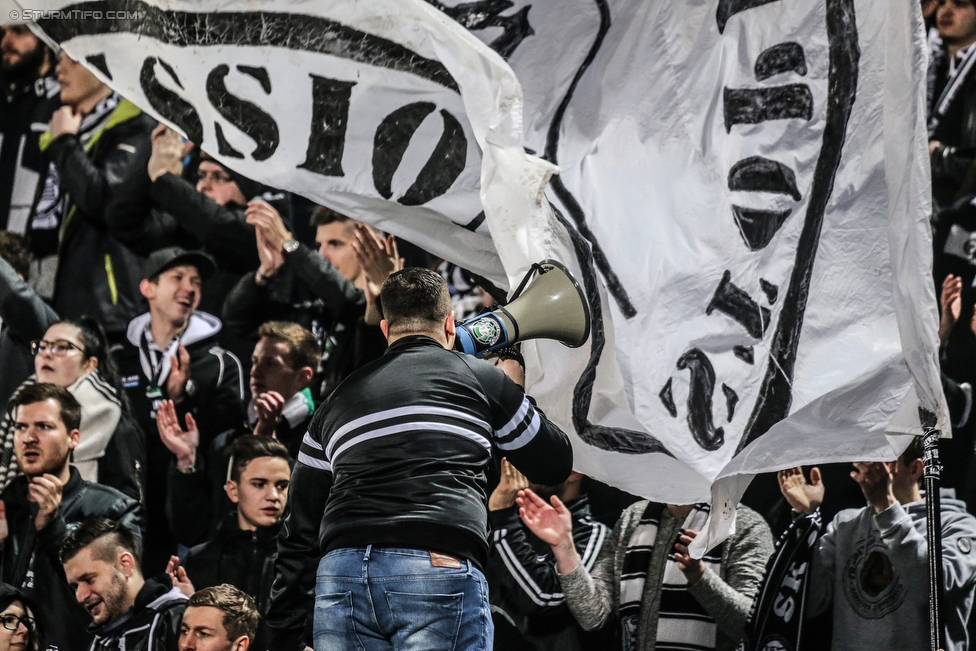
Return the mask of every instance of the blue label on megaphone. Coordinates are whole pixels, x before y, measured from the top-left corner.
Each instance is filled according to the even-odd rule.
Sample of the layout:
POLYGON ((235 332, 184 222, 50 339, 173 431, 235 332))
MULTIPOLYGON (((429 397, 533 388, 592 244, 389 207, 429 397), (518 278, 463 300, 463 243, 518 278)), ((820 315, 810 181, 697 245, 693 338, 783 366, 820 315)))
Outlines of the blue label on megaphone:
POLYGON ((462 350, 467 354, 480 356, 484 353, 496 348, 502 347, 508 344, 508 334, 503 322, 493 313, 486 313, 470 320, 458 326, 457 335, 462 350))

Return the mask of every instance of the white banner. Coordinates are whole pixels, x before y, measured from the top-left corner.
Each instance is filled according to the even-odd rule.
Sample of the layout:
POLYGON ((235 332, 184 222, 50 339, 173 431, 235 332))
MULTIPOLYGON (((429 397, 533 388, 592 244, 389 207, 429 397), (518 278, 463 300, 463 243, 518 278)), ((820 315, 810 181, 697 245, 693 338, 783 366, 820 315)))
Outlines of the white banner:
POLYGON ((917 432, 919 403, 947 420, 938 375, 935 298, 928 275, 931 263, 924 119, 924 44, 918 4, 873 0, 694 0, 677 4, 622 0, 512 0, 451 3, 388 0, 259 2, 239 0, 65 2, 48 0, 31 8, 107 12, 63 21, 65 14, 34 16, 43 30, 130 99, 183 131, 221 161, 255 179, 291 190, 399 235, 494 281, 514 283, 533 261, 554 256, 577 272, 595 310, 591 342, 574 352, 546 340, 527 345, 530 390, 552 417, 576 435, 577 469, 637 494, 673 503, 714 499, 733 505, 750 473, 830 460, 891 459, 900 447, 884 434, 917 432), (542 191, 554 167, 520 149, 520 133, 528 149, 563 169, 547 189, 558 216, 545 209, 542 191), (524 88, 526 107, 512 70, 471 32, 508 58, 524 88))

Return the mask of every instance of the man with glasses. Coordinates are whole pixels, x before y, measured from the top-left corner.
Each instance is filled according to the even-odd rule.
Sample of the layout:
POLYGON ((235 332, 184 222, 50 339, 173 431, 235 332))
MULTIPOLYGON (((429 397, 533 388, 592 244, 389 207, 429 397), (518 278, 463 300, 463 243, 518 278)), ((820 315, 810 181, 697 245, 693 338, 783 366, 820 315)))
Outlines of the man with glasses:
POLYGON ((58 555, 58 549, 71 528, 92 517, 109 517, 119 521, 139 540, 142 517, 138 502, 109 487, 85 481, 69 462, 72 450, 78 445, 80 434, 81 406, 67 389, 47 382, 25 386, 12 401, 15 415, 14 450, 22 475, 10 483, 0 496, 0 580, 19 589, 36 604, 36 617, 48 643, 62 651, 83 651, 92 639, 87 630, 90 619, 85 609, 78 604, 66 580, 58 555))

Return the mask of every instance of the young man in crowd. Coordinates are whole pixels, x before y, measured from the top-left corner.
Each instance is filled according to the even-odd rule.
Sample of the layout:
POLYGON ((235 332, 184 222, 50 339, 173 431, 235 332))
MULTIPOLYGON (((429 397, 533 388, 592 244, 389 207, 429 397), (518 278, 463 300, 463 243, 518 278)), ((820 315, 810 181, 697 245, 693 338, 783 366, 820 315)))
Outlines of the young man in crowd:
POLYGON ((528 488, 516 498, 524 524, 551 547, 559 580, 571 612, 585 630, 596 630, 618 617, 623 650, 640 651, 662 647, 733 651, 742 636, 748 614, 773 548, 772 534, 762 517, 744 505, 737 506, 735 534, 699 559, 692 559, 687 549, 707 520, 708 505, 677 505, 638 501, 623 512, 592 568, 587 569, 573 541, 572 514, 556 495, 545 501, 528 488))
POLYGON ((54 74, 55 58, 51 50, 31 32, 27 24, 10 23, 7 15, 0 15, 0 83, 3 91, 0 95, 0 230, 7 230, 20 234, 24 233, 40 174, 46 165, 39 145, 40 131, 33 127, 37 124, 47 124, 56 108, 60 105, 58 84, 54 74))
POLYGON ((565 434, 550 422, 506 374, 482 360, 453 351, 454 315, 446 283, 435 271, 410 267, 392 274, 380 292, 385 319, 380 325, 391 346, 381 359, 353 373, 334 391, 312 419, 293 474, 289 512, 279 536, 272 604, 268 616, 274 649, 299 650, 314 583, 315 641, 321 648, 352 648, 358 641, 348 622, 351 615, 369 636, 419 648, 431 648, 445 639, 454 641, 441 649, 489 650, 493 635, 483 571, 488 555, 485 472, 493 450, 502 450, 531 480, 548 485, 560 484, 572 472, 572 450, 565 434), (377 589, 386 596, 371 598, 377 589))
MULTIPOLYGON (((174 456, 160 439, 156 416, 164 401, 171 401, 176 415, 200 435, 198 443, 203 456, 219 466, 220 451, 211 447, 220 432, 241 429, 244 419, 242 369, 239 360, 231 353, 218 346, 215 338, 221 327, 220 320, 209 314, 197 311, 203 282, 214 270, 213 261, 204 253, 171 247, 154 252, 147 258, 140 290, 149 303, 149 312, 138 317, 129 324, 125 342, 117 354, 117 360, 134 414, 147 436, 148 484, 146 503, 148 526, 144 565, 148 572, 162 571, 176 548, 176 541, 170 533, 165 513, 168 470, 174 456)), ((179 470, 191 473, 200 468, 192 458, 187 466, 180 460, 179 470)))
POLYGON ((150 145, 149 134, 156 121, 101 82, 86 68, 62 52, 56 68, 62 105, 53 115, 39 143, 47 161, 31 213, 29 237, 35 258, 47 258, 56 264, 52 275, 50 265, 43 266, 33 284, 44 297, 49 296, 45 283, 53 279, 52 306, 61 317, 74 319, 86 315, 96 317, 115 341, 120 340, 129 321, 144 309, 138 287, 141 262, 135 254, 106 232, 105 211, 112 195, 122 182, 129 166, 150 145))
MULTIPOLYGON (((500 482, 490 496, 488 504, 492 532, 491 549, 487 574, 492 604, 505 612, 525 638, 537 648, 569 651, 596 650, 604 648, 609 641, 605 635, 584 632, 568 609, 555 568, 555 559, 548 545, 535 536, 519 519, 516 499, 519 491, 530 487, 544 498, 556 494, 572 515, 573 540, 584 567, 591 570, 609 534, 607 527, 591 518, 588 498, 581 490, 583 475, 574 471, 565 482, 551 488, 531 483, 503 457, 500 482)), ((495 649, 504 649, 504 644, 496 632, 495 649)))
POLYGON ((189 599, 180 628, 179 651, 247 651, 253 644, 259 620, 258 612, 252 599, 240 590, 230 585, 223 584, 198 591, 189 599))
POLYGON ((66 537, 60 548, 60 555, 67 581, 77 600, 90 614, 92 623, 87 630, 96 634, 89 651, 152 650, 168 651, 177 648, 181 620, 187 601, 186 596, 170 584, 168 579, 144 578, 140 565, 139 542, 131 531, 115 520, 95 516, 83 522, 66 537))
POLYGON ((324 207, 317 208, 310 221, 316 228, 317 252, 298 242, 287 228, 275 208, 266 202, 254 201, 248 205, 247 220, 256 227, 258 252, 261 262, 257 272, 241 279, 227 298, 223 314, 227 327, 241 336, 253 336, 268 314, 298 323, 313 333, 324 353, 312 388, 315 400, 322 400, 352 371, 382 354, 386 344, 378 327, 378 314, 368 314, 371 301, 386 278, 400 265, 393 238, 381 239, 368 227, 324 207))
MULTIPOLYGON (((832 611, 833 647, 861 651, 880 649, 901 650, 924 648, 928 643, 928 552, 926 534, 926 506, 919 489, 923 477, 922 442, 918 436, 895 462, 856 462, 850 476, 859 484, 868 506, 839 512, 820 539, 811 568, 806 617, 832 611)), ((976 518, 966 512, 966 505, 944 490, 941 500, 943 569, 946 593, 944 614, 947 651, 959 651, 969 648, 967 631, 976 585, 976 518)), ((796 512, 813 513, 823 500, 825 488, 817 468, 812 469, 809 483, 799 467, 778 473, 781 492, 796 512)))
MULTIPOLYGON (((291 472, 288 453, 280 442, 267 437, 245 435, 236 439, 225 451, 230 465, 230 476, 224 489, 235 510, 216 515, 219 521, 216 532, 209 541, 192 548, 182 561, 181 566, 194 590, 226 583, 236 586, 254 599, 261 613, 267 612, 273 577, 273 563, 281 517, 286 507, 291 472)), ((210 512, 209 504, 198 504, 209 489, 205 481, 193 483, 193 474, 171 478, 170 507, 192 517, 195 511, 210 512)), ((175 556, 167 569, 178 581, 184 578, 183 573, 177 572, 175 556)))
POLYGON ((90 620, 65 581, 65 575, 57 553, 70 528, 93 518, 106 517, 117 520, 137 546, 140 538, 141 510, 138 502, 111 488, 82 480, 77 470, 69 466, 70 454, 79 441, 81 407, 67 389, 52 384, 39 383, 26 386, 15 398, 15 454, 23 475, 15 479, 0 495, 0 536, 3 540, 0 556, 0 580, 18 587, 37 602, 36 616, 48 643, 64 651, 83 651, 93 637, 87 630, 90 620))

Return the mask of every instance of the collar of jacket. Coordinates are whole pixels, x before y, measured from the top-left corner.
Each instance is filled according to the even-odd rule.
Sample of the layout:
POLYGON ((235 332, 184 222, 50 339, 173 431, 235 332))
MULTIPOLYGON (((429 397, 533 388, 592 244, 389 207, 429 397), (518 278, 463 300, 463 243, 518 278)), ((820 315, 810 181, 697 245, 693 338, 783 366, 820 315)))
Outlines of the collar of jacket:
MULTIPOLYGON (((190 315, 189 323, 181 339, 183 345, 188 346, 218 334, 222 327, 222 323, 217 317, 205 312, 197 311, 190 315)), ((138 348, 140 346, 142 334, 151 319, 151 314, 147 312, 133 319, 127 327, 126 338, 132 345, 138 348)))
POLYGON ((102 637, 109 637, 124 634, 130 623, 136 618, 140 616, 147 610, 158 611, 164 605, 174 601, 184 601, 188 598, 177 588, 172 586, 169 575, 163 574, 156 577, 147 578, 143 587, 136 596, 133 606, 115 621, 102 625, 97 625, 93 623, 89 627, 88 631, 102 637))
POLYGON ((215 540, 228 545, 244 542, 250 543, 254 539, 259 547, 276 546, 278 533, 281 527, 281 520, 268 527, 259 527, 253 531, 241 529, 238 524, 237 510, 229 512, 218 524, 215 536, 215 540))
MULTIPOLYGON (((79 472, 73 465, 69 469, 70 474, 69 479, 62 488, 62 506, 67 498, 71 497, 81 488, 83 481, 79 472)), ((17 501, 28 502, 28 478, 24 475, 20 475, 10 483, 10 489, 13 493, 12 497, 17 501)))
MULTIPOLYGON (((137 106, 127 99, 123 98, 118 105, 113 111, 105 123, 91 138, 85 146, 85 151, 91 151, 95 146, 104 132, 109 130, 140 115, 143 112, 137 106)), ((50 131, 46 131, 39 137, 39 146, 41 151, 45 151, 50 145, 53 140, 50 131)))
POLYGON ((445 350, 442 344, 432 337, 428 335, 410 335, 401 338, 388 345, 387 349, 384 354, 387 354, 410 348, 431 347, 445 350))

